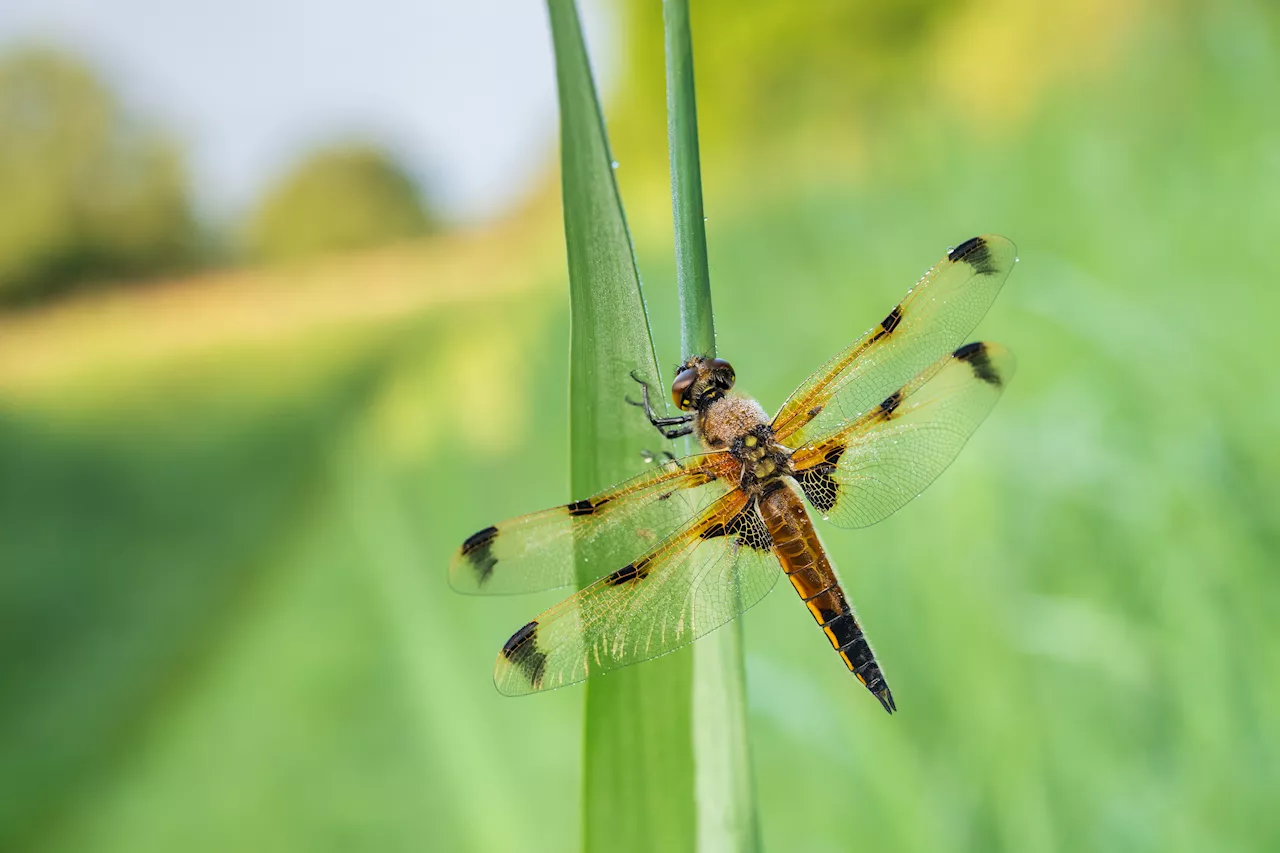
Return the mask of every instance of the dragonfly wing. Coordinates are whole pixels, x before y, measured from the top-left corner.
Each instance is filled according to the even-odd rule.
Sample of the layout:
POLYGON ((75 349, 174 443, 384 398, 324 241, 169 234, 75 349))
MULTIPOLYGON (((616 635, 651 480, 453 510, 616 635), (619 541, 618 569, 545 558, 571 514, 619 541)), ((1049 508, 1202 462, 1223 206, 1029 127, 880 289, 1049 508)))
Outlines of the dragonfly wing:
POLYGON ((970 239, 954 249, 923 276, 902 301, 883 321, 813 374, 788 399, 772 422, 776 440, 795 449, 868 411, 919 374, 942 363, 938 360, 959 346, 989 309, 1016 261, 1016 246, 1004 237, 989 235, 970 239))
POLYGON ((449 578, 454 590, 470 594, 503 594, 531 592, 573 585, 575 581, 575 556, 588 566, 599 568, 594 577, 600 577, 651 549, 732 488, 719 476, 732 468, 732 456, 719 452, 688 457, 632 479, 588 499, 519 517, 481 530, 467 539, 451 558, 449 578))
POLYGON ((646 555, 616 570, 547 611, 515 633, 500 651, 495 668, 495 684, 503 694, 518 695, 565 686, 614 669, 669 653, 733 619, 762 599, 774 587, 780 567, 755 504, 742 491, 731 491, 646 555))
POLYGON ((952 461, 995 404, 1016 369, 1012 353, 995 343, 970 343, 955 350, 883 400, 869 412, 798 449, 792 457, 797 479, 808 501, 825 518, 842 527, 865 527, 883 520, 922 492, 952 461))

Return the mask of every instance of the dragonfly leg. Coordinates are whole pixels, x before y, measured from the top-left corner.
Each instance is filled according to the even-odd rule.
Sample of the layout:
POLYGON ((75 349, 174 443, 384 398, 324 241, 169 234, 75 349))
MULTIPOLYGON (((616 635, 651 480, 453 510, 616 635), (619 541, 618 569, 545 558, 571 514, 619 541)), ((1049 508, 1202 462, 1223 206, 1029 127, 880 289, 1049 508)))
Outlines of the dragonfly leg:
POLYGON ((689 414, 673 417, 660 417, 651 404, 649 389, 649 384, 634 371, 630 375, 642 387, 643 402, 638 402, 626 397, 626 402, 630 404, 643 409, 650 423, 662 433, 666 438, 671 439, 690 434, 693 428, 686 426, 693 421, 695 415, 689 414))

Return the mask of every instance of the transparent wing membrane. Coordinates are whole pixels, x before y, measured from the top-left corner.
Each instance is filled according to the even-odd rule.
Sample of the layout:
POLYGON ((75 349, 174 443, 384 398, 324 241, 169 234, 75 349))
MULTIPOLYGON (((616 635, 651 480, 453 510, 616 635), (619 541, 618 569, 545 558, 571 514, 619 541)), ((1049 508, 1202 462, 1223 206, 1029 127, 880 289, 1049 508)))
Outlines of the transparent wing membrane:
POLYGON ((641 559, 629 563, 547 611, 517 631, 500 652, 495 667, 495 684, 503 694, 518 695, 569 685, 595 675, 668 653, 727 623, 762 599, 771 589, 781 571, 757 509, 742 491, 731 492, 641 559))
POLYGON ((1016 369, 1012 354, 997 343, 972 343, 961 347, 891 394, 865 415, 798 449, 792 457, 796 478, 810 504, 832 523, 845 527, 865 527, 884 519, 922 492, 952 461, 995 404, 1016 369))
POLYGON ((790 396, 772 423, 777 440, 790 447, 798 447, 869 411, 889 395, 921 373, 939 364, 939 359, 959 346, 989 309, 1016 261, 1016 247, 1006 238, 990 235, 966 240, 930 269, 882 322, 816 372, 790 396))
POLYGON ((531 592, 574 585, 576 552, 598 578, 655 547, 707 505, 724 496, 730 488, 716 474, 734 461, 724 452, 687 457, 623 483, 593 497, 503 522, 475 533, 454 553, 450 566, 450 583, 457 591, 470 594, 501 594, 531 592))

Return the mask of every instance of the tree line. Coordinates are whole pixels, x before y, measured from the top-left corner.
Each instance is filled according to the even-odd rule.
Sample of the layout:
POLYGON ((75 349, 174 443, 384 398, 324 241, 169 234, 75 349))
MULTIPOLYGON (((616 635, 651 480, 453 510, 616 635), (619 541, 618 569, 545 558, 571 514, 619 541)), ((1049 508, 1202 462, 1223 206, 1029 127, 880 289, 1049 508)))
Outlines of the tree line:
POLYGON ((95 71, 73 55, 45 48, 26 48, 0 52, 0 303, 0 310, 44 302, 74 290, 113 285, 132 285, 168 275, 245 261, 285 261, 415 237, 432 231, 437 225, 420 188, 390 154, 375 145, 359 142, 333 144, 309 153, 267 190, 241 221, 224 230, 204 222, 196 215, 183 149, 164 129, 137 119, 95 71))

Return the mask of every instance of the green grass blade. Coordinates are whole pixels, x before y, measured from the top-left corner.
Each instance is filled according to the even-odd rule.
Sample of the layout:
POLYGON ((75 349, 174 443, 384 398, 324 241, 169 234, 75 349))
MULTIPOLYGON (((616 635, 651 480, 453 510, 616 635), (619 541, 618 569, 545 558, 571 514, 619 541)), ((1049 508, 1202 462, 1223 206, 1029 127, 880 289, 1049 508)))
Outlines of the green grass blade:
MULTIPOLYGON (((737 620, 694 645, 693 727, 699 851, 746 851, 760 849, 748 745, 742 622, 737 620)), ((693 63, 688 0, 664 0, 664 20, 668 122, 677 277, 681 314, 682 353, 715 355, 715 338, 702 196, 693 63)))
POLYGON ((677 277, 680 303, 682 356, 695 353, 714 354, 715 342, 701 182, 692 50, 687 0, 667 0, 663 3, 666 66, 667 106, 677 277))
MULTIPOLYGON (((628 374, 633 368, 656 384, 659 378, 638 272, 613 172, 612 160, 576 10, 572 0, 548 0, 555 54, 561 118, 562 182, 571 297, 570 435, 573 495, 583 497, 637 472, 642 465, 641 448, 654 446, 659 438, 637 410, 625 404, 624 395, 636 393, 628 374)), ((587 851, 692 851, 695 835, 691 722, 692 656, 687 649, 642 666, 627 668, 590 682, 586 688, 583 796, 583 848, 587 851)))

